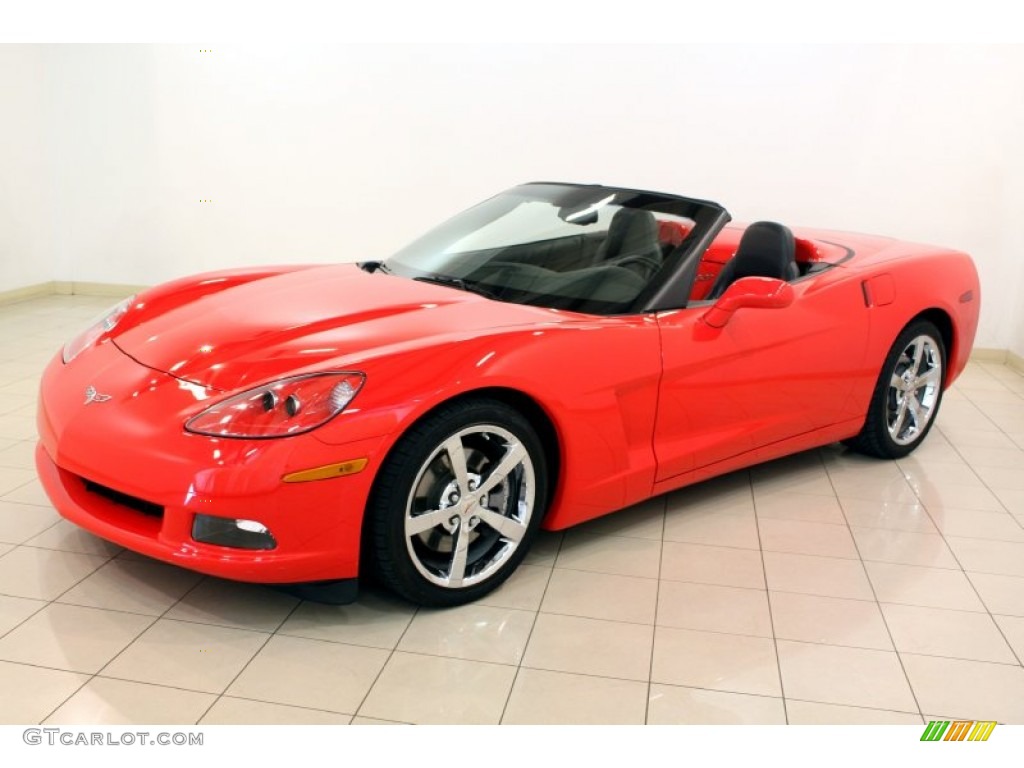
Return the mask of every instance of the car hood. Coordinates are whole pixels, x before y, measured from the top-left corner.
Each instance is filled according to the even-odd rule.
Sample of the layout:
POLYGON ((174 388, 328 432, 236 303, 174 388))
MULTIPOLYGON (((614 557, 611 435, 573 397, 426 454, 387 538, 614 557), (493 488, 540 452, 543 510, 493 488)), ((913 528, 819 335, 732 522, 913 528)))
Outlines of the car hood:
POLYGON ((145 366, 203 386, 224 391, 235 390, 275 378, 328 366, 333 369, 358 369, 365 360, 398 349, 435 340, 460 341, 497 328, 560 322, 564 316, 555 310, 497 302, 472 293, 381 273, 368 273, 351 264, 305 269, 249 282, 188 302, 150 317, 143 316, 113 340, 122 351, 145 366))

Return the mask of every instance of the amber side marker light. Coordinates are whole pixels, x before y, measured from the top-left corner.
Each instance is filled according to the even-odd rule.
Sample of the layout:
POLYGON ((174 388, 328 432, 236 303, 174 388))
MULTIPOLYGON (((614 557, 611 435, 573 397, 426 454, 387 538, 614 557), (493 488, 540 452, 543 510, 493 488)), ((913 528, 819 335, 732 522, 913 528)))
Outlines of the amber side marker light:
POLYGON ((361 458, 286 474, 282 479, 285 483, 290 483, 304 482, 327 479, 360 473, 366 466, 369 459, 361 458))

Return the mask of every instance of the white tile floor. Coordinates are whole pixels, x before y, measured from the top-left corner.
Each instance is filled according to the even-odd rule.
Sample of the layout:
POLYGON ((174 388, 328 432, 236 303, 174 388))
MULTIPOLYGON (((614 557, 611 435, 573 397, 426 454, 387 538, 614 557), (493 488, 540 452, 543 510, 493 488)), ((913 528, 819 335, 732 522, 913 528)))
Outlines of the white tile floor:
POLYGON ((39 489, 32 466, 37 374, 59 345, 111 300, 80 297, 51 297, 0 307, 0 719, 0 723, 661 723, 917 723, 936 717, 1024 722, 1024 377, 1002 365, 973 364, 944 401, 938 423, 924 447, 903 462, 878 462, 829 446, 670 494, 563 534, 546 534, 510 583, 480 603, 449 611, 420 610, 372 590, 346 608, 306 603, 261 587, 219 581, 141 558, 90 536, 58 518, 39 489))

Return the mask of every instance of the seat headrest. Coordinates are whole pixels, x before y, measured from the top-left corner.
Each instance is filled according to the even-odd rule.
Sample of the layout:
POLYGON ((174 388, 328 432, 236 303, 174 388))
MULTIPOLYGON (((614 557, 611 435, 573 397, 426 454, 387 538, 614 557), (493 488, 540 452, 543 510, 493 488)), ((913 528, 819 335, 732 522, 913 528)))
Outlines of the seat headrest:
POLYGON ((779 223, 767 221, 759 221, 749 225, 742 235, 737 251, 737 257, 741 257, 746 268, 755 268, 755 263, 763 264, 766 275, 774 275, 777 271, 780 276, 784 274, 787 266, 795 260, 795 239, 789 228, 779 223))
POLYGON ((601 248, 604 258, 612 258, 619 255, 646 252, 657 246, 658 226, 653 214, 649 211, 627 208, 623 208, 615 213, 610 223, 606 239, 601 248))

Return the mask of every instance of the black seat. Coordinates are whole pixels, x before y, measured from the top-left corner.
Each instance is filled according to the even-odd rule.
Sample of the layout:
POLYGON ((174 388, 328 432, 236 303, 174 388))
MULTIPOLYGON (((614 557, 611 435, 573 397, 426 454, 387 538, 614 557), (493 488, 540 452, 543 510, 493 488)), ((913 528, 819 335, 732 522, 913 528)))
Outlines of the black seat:
POLYGON ((719 298, 732 282, 743 277, 768 277, 788 281, 800 276, 795 259, 795 244, 792 232, 782 224, 764 221, 750 224, 742 236, 736 253, 731 260, 724 265, 707 297, 713 300, 719 298))
POLYGON ((661 249, 658 239, 658 226, 652 212, 637 209, 623 208, 615 213, 610 223, 606 238, 599 246, 595 254, 594 261, 595 266, 621 266, 634 272, 646 280, 653 276, 661 267, 661 249))

